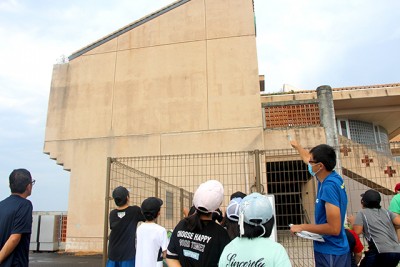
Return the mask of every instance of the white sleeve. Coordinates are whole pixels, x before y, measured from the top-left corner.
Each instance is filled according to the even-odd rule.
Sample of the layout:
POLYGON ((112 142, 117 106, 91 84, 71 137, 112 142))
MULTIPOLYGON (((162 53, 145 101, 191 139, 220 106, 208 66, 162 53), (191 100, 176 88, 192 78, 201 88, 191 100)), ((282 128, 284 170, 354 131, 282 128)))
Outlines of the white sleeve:
POLYGON ((166 251, 168 246, 169 240, 167 234, 167 232, 165 228, 162 229, 161 245, 162 251, 166 251))

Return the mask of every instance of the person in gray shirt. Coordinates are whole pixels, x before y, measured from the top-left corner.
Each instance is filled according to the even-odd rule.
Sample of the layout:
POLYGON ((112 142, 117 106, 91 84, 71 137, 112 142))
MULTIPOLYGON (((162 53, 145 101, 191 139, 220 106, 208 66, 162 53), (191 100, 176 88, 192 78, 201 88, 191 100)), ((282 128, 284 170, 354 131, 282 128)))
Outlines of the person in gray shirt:
POLYGON ((365 256, 360 263, 360 267, 378 266, 391 267, 396 267, 400 260, 400 245, 396 233, 394 225, 400 225, 400 216, 382 208, 380 204, 381 200, 381 196, 377 191, 370 189, 361 195, 361 202, 363 209, 358 212, 353 225, 353 229, 359 236, 362 232, 368 243, 368 251, 365 252, 365 256))

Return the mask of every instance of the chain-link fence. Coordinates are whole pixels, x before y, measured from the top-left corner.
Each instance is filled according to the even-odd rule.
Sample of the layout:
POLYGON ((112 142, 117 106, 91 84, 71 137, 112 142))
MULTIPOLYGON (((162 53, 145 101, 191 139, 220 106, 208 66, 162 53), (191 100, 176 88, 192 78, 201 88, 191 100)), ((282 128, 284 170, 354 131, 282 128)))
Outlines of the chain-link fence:
MULTIPOLYGON (((155 196, 163 199, 164 204, 157 222, 168 230, 172 229, 183 217, 182 208, 190 208, 194 192, 200 183, 210 179, 217 179, 224 185, 225 197, 221 210, 225 209, 231 194, 237 191, 241 191, 247 194, 256 191, 263 193, 273 194, 275 198, 276 224, 278 232, 278 242, 285 247, 294 266, 314 266, 312 242, 308 240, 292 236, 289 230, 288 224, 309 223, 314 221, 314 205, 316 193, 316 181, 308 174, 307 167, 300 159, 295 149, 283 149, 281 150, 250 151, 200 154, 156 156, 144 157, 120 158, 109 158, 107 190, 108 196, 106 203, 106 214, 115 207, 111 195, 114 188, 121 185, 129 188, 131 205, 140 205, 145 198, 155 196)), ((350 140, 341 138, 341 146, 336 149, 342 166, 341 172, 345 181, 349 202, 347 212, 354 213, 361 209, 360 200, 360 194, 371 187, 382 193, 382 206, 386 209, 392 197, 394 185, 399 182, 398 175, 400 163, 392 156, 389 144, 359 145, 350 140)), ((108 221, 105 217, 105 245, 108 234, 108 221)), ((106 244, 104 248, 106 253, 106 244)))

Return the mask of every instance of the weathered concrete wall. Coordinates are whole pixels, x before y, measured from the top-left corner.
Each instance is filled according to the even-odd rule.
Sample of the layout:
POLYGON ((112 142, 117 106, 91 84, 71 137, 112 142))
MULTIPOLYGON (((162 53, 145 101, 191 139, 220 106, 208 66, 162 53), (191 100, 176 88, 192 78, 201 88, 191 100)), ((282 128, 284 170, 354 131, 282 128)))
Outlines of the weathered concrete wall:
POLYGON ((288 140, 287 136, 290 135, 292 139, 297 140, 303 147, 307 148, 311 148, 315 146, 326 142, 325 131, 323 127, 310 127, 306 128, 299 128, 266 130, 264 132, 264 141, 265 139, 264 149, 267 150, 291 149, 290 141, 288 140))
POLYGON ((71 172, 66 249, 70 251, 102 251, 102 246, 106 169, 106 157, 114 157, 250 150, 263 148, 263 135, 253 9, 252 0, 192 0, 109 41, 72 60, 66 65, 54 65, 48 112, 44 151, 71 172))

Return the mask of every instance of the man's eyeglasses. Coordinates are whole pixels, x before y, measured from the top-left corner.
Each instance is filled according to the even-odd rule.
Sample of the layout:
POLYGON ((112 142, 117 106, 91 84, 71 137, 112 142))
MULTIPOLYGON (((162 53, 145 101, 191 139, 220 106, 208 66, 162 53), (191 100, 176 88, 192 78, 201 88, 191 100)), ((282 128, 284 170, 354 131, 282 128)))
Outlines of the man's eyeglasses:
POLYGON ((313 164, 318 163, 320 162, 313 160, 309 160, 309 163, 315 163, 313 164))
POLYGON ((36 181, 34 180, 31 181, 32 187, 34 185, 36 181))

